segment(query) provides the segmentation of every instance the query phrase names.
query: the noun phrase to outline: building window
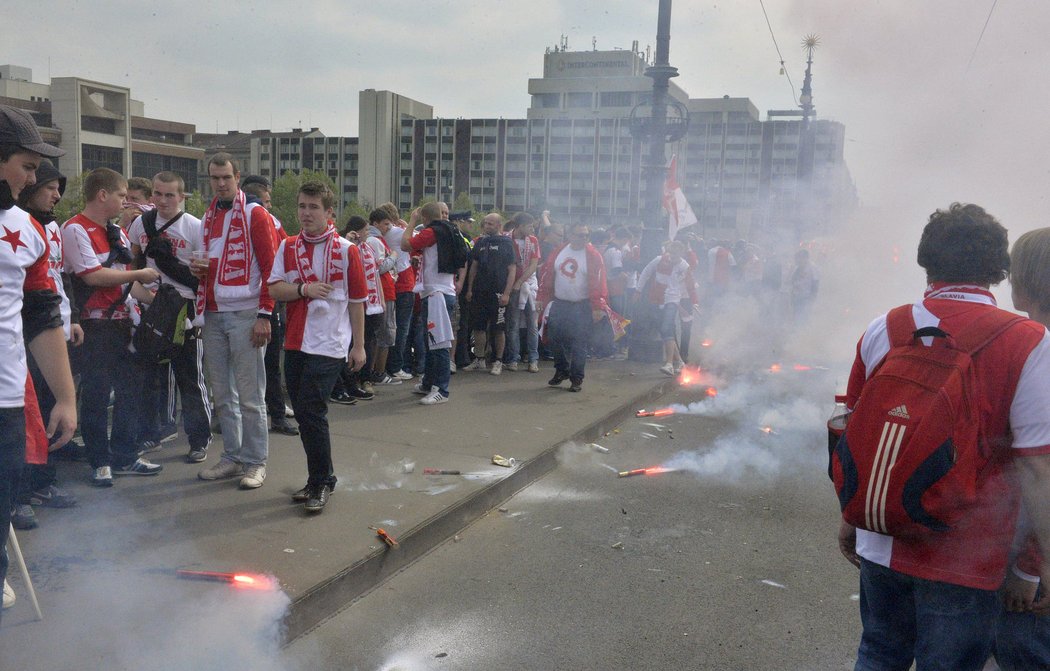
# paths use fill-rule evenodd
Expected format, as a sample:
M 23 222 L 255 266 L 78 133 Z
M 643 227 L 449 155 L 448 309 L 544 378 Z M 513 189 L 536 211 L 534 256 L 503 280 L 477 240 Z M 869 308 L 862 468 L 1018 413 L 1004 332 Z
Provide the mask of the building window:
M 542 94 L 535 94 L 533 97 L 533 107 L 543 109 L 556 109 L 560 107 L 560 94 L 556 93 L 544 93 Z
M 602 92 L 600 95 L 600 107 L 630 107 L 633 103 L 633 96 L 632 92 Z
M 589 92 L 571 92 L 567 94 L 566 108 L 581 108 L 588 109 L 593 106 L 593 94 Z

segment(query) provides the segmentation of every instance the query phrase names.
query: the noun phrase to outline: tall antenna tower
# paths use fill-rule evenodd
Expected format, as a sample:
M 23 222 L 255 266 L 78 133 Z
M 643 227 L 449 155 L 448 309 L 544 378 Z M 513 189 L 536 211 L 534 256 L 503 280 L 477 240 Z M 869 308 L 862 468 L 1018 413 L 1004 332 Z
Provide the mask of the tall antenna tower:
M 807 65 L 799 102 L 799 106 L 802 110 L 803 114 L 803 127 L 808 126 L 811 117 L 815 116 L 815 109 L 813 104 L 812 85 L 812 73 L 813 53 L 820 43 L 820 37 L 814 34 L 809 34 L 804 39 L 802 45 L 807 54 Z

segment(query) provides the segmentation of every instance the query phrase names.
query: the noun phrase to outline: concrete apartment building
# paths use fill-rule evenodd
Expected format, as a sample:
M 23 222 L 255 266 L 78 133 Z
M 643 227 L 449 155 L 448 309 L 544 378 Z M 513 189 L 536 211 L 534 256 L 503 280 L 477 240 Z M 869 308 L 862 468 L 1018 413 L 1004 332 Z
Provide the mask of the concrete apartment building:
M 359 93 L 359 137 L 327 137 L 319 128 L 197 134 L 194 125 L 149 118 L 127 88 L 73 77 L 53 78 L 50 84 L 33 83 L 30 69 L 12 65 L 0 66 L 0 103 L 19 106 L 34 115 L 46 138 L 67 150 L 60 167 L 69 175 L 105 165 L 128 175 L 147 176 L 169 169 L 183 176 L 189 189 L 209 195 L 205 160 L 214 152 L 227 151 L 240 161 L 243 174 L 259 174 L 274 180 L 288 171 L 321 170 L 336 184 L 339 214 L 353 200 L 369 208 L 390 199 L 405 211 L 428 197 L 453 202 L 460 193 L 468 194 L 479 210 L 551 210 L 556 220 L 583 220 L 595 225 L 641 221 L 643 174 L 649 147 L 631 134 L 632 116 L 646 114 L 652 87 L 646 55 L 634 44 L 630 50 L 571 51 L 562 43 L 543 54 L 543 76 L 527 81 L 531 102 L 524 119 L 435 119 L 433 106 L 386 90 L 365 89 Z M 769 111 L 764 121 L 749 98 L 692 98 L 671 80 L 669 96 L 689 116 L 688 132 L 668 150 L 678 155 L 679 181 L 699 220 L 704 237 L 750 238 L 775 229 L 793 232 L 796 237 L 822 232 L 856 204 L 855 190 L 844 157 L 844 125 L 835 121 L 801 117 L 799 110 Z
M 649 63 L 635 45 L 629 50 L 571 52 L 561 46 L 546 51 L 542 78 L 528 80 L 531 103 L 525 119 L 430 119 L 401 121 L 400 170 L 396 201 L 403 210 L 428 197 L 450 201 L 466 192 L 480 210 L 550 210 L 557 220 L 583 220 L 594 225 L 640 221 L 642 177 L 648 146 L 631 135 L 631 115 L 644 112 L 651 98 L 652 80 L 643 74 Z M 771 229 L 790 230 L 796 237 L 821 232 L 855 205 L 855 190 L 843 157 L 844 125 L 830 120 L 802 120 L 795 111 L 769 114 L 764 122 L 749 98 L 692 98 L 672 81 L 668 95 L 689 113 L 688 132 L 668 150 L 679 155 L 679 181 L 696 214 L 704 237 L 760 237 Z
M 31 69 L 15 65 L 0 65 L 0 103 L 26 110 L 33 116 L 46 140 L 55 143 L 67 152 L 59 161 L 59 168 L 70 177 L 100 167 L 107 167 L 127 175 L 150 176 L 162 170 L 170 170 L 182 176 L 191 192 L 198 187 L 198 166 L 204 154 L 203 150 L 191 145 L 195 131 L 195 125 L 151 118 L 145 115 L 144 104 L 131 98 L 130 89 L 75 77 L 55 77 L 47 84 L 33 82 Z

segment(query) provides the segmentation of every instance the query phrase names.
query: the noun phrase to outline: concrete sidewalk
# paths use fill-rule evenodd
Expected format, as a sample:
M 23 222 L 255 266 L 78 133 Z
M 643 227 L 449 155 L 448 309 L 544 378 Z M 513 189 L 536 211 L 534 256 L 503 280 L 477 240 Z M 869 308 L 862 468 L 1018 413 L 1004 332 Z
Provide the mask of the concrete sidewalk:
M 10 662 L 7 650 L 50 640 L 67 625 L 87 626 L 95 610 L 108 608 L 83 586 L 103 574 L 136 590 L 169 589 L 176 568 L 273 574 L 291 601 L 285 621 L 284 640 L 296 638 L 556 465 L 556 447 L 566 441 L 591 441 L 661 394 L 672 379 L 659 373 L 656 365 L 617 361 L 591 361 L 582 394 L 546 387 L 553 367 L 544 361 L 539 374 L 507 371 L 500 377 L 478 372 L 460 372 L 452 378 L 450 403 L 432 407 L 419 406 L 411 383 L 378 387 L 375 399 L 352 407 L 330 406 L 337 488 L 323 514 L 309 515 L 288 496 L 306 482 L 305 458 L 298 437 L 271 436 L 267 483 L 260 490 L 240 491 L 235 480 L 204 482 L 195 477 L 201 466 L 184 463 L 186 444 L 181 438 L 148 457 L 166 467 L 157 477 L 118 477 L 112 490 L 88 486 L 87 464 L 60 462 L 60 483 L 78 495 L 81 505 L 71 510 L 36 509 L 41 527 L 18 534 L 46 619 L 30 626 L 34 614 L 13 561 L 8 576 L 21 598 L 14 608 L 4 613 L 0 647 Z M 388 549 L 368 526 L 384 527 L 401 542 L 398 549 Z M 515 458 L 517 466 L 510 469 L 491 464 L 493 454 Z M 424 476 L 423 468 L 458 469 L 463 475 Z M 215 463 L 221 452 L 221 436 L 216 436 L 207 465 Z

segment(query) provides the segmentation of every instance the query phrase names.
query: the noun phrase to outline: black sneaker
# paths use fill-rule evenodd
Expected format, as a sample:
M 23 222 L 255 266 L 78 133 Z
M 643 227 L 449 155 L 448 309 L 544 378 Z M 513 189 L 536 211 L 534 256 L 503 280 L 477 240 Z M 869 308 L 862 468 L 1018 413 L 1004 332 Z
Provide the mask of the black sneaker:
M 300 433 L 298 428 L 290 424 L 282 418 L 280 420 L 272 422 L 270 428 L 270 432 L 288 436 L 296 436 Z M 333 395 L 333 401 L 335 400 Z
M 356 405 L 357 399 L 345 392 L 331 393 L 330 400 L 331 402 L 344 405 Z M 296 434 L 299 432 L 296 429 Z
M 163 444 L 175 440 L 178 436 L 177 428 L 172 425 L 167 425 L 162 427 L 158 430 L 157 434 L 153 439 L 153 441 L 159 444 Z
M 65 492 L 53 485 L 39 489 L 31 493 L 29 503 L 35 506 L 41 506 L 55 508 L 68 508 L 77 505 L 77 499 L 72 495 Z
M 305 502 L 310 498 L 312 486 L 308 484 L 291 495 L 292 502 L 302 503 Z
M 332 492 L 331 487 L 326 484 L 313 486 L 304 507 L 307 512 L 319 512 L 325 507 Z
M 572 380 L 570 385 L 569 392 L 580 392 L 582 389 L 582 380 Z
M 556 371 L 554 375 L 548 382 L 548 386 L 557 386 L 561 384 L 565 380 L 569 379 L 569 375 L 560 371 Z
M 189 463 L 201 463 L 207 460 L 208 452 L 208 446 L 196 448 L 190 448 L 190 449 L 186 456 L 186 461 Z
M 374 397 L 374 392 L 365 389 L 361 387 L 351 387 L 348 392 L 349 395 L 355 399 L 364 400 L 372 400 Z
M 31 505 L 27 504 L 21 504 L 15 503 L 12 508 L 10 524 L 17 530 L 27 530 L 36 528 L 38 525 L 35 513 Z

